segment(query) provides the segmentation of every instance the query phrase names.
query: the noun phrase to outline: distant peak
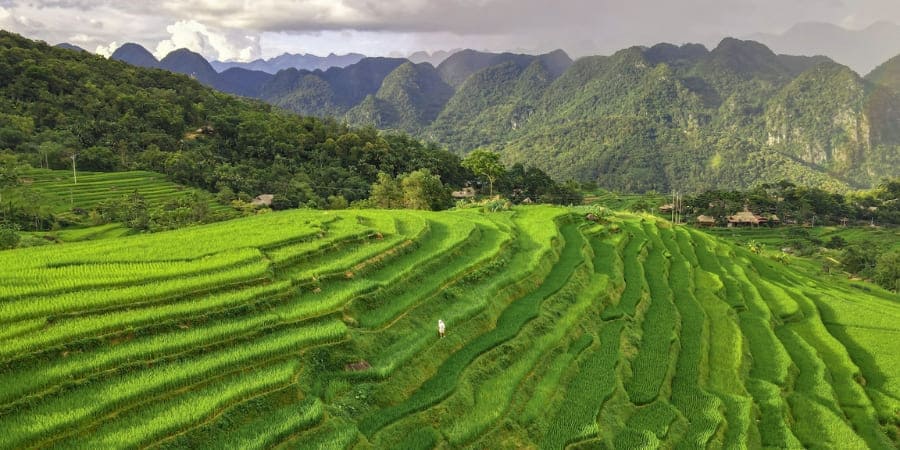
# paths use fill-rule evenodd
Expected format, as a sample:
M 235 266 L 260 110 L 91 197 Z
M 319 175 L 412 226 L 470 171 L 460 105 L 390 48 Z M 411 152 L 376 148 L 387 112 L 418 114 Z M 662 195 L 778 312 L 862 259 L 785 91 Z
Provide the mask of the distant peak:
M 751 40 L 743 40 L 730 37 L 725 37 L 713 51 L 714 53 L 731 52 L 747 52 L 760 53 L 775 56 L 774 52 L 765 45 L 757 41 Z

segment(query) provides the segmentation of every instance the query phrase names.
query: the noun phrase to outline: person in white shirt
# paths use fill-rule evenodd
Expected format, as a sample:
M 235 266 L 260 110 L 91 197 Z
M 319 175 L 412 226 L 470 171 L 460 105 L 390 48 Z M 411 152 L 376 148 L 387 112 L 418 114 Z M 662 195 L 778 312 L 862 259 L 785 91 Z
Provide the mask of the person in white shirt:
M 444 321 L 439 319 L 438 324 L 438 330 L 440 338 L 442 338 L 445 336 L 445 332 L 446 326 Z

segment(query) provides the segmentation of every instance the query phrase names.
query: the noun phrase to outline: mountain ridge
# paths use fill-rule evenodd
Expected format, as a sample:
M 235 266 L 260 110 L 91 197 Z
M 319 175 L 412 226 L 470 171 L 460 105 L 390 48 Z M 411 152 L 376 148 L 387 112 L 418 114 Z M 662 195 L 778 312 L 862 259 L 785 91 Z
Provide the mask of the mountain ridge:
M 248 62 L 222 61 L 215 60 L 209 62 L 215 70 L 220 73 L 231 68 L 240 68 L 248 70 L 265 72 L 273 75 L 281 70 L 292 68 L 303 70 L 326 70 L 332 67 L 344 67 L 358 62 L 367 56 L 359 53 L 351 53 L 340 55 L 332 53 L 324 57 L 311 54 L 298 54 L 284 53 L 278 56 L 267 59 L 258 59 Z
M 202 63 L 198 54 L 190 55 L 195 64 L 178 68 L 219 90 L 260 99 L 299 114 L 337 117 L 355 125 L 402 131 L 445 145 L 461 155 L 481 146 L 500 151 L 507 163 L 530 162 L 559 179 L 590 180 L 610 189 L 667 191 L 674 188 L 690 191 L 713 187 L 746 188 L 762 179 L 789 178 L 801 183 L 828 186 L 836 190 L 871 186 L 885 176 L 897 176 L 900 121 L 894 123 L 900 104 L 892 92 L 900 83 L 900 68 L 864 77 L 826 57 L 779 54 L 758 41 L 725 38 L 711 50 L 700 44 L 637 46 L 623 49 L 609 56 L 583 57 L 574 62 L 561 50 L 541 55 L 481 52 L 469 49 L 453 54 L 436 67 L 426 62 L 415 64 L 404 58 L 364 58 L 351 65 L 320 70 L 285 69 L 273 75 L 234 68 L 224 77 Z M 832 97 L 814 86 L 796 90 L 798 83 L 831 85 L 842 93 Z M 827 117 L 834 126 L 816 125 L 815 118 Z

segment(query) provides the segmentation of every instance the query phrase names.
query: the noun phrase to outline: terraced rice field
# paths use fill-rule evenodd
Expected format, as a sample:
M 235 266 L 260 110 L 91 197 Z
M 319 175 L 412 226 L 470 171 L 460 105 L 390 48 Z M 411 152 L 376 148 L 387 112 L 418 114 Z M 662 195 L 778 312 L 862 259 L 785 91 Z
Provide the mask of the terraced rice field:
M 880 291 L 864 292 L 827 279 L 813 279 L 715 237 L 646 216 L 617 215 L 613 227 L 591 224 L 565 208 L 530 207 L 504 213 L 381 211 L 291 211 L 154 234 L 0 252 L 0 448 L 602 448 L 897 448 L 900 419 L 900 299 Z M 447 337 L 438 338 L 437 319 L 447 322 Z
M 186 196 L 197 189 L 185 187 L 169 181 L 161 174 L 143 171 L 109 172 L 77 172 L 77 183 L 74 182 L 72 171 L 66 170 L 31 169 L 21 176 L 25 185 L 41 196 L 41 203 L 51 205 L 55 211 L 65 211 L 77 208 L 88 210 L 105 200 L 116 199 L 136 191 L 140 193 L 151 204 L 161 204 L 169 200 Z M 228 206 L 213 202 L 209 205 L 214 210 L 228 210 Z M 17 198 L 17 192 L 8 192 L 12 197 Z

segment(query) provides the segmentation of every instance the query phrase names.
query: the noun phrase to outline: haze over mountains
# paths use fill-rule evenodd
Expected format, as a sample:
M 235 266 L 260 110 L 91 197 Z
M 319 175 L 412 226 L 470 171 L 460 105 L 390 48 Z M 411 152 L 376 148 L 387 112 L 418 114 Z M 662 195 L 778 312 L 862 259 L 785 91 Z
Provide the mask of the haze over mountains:
M 325 57 L 308 54 L 294 54 L 286 53 L 279 56 L 265 60 L 259 59 L 249 62 L 238 62 L 230 61 L 226 62 L 214 61 L 210 63 L 216 71 L 222 72 L 230 68 L 239 68 L 262 71 L 273 75 L 279 71 L 291 68 L 309 70 L 325 70 L 331 67 L 344 67 L 358 62 L 366 56 L 358 53 L 351 53 L 343 55 L 336 55 L 332 53 Z
M 851 30 L 830 23 L 809 22 L 797 24 L 781 34 L 770 34 L 760 33 L 752 34 L 748 38 L 765 44 L 777 52 L 800 55 L 826 55 L 839 63 L 847 65 L 859 73 L 867 73 L 886 60 L 900 53 L 900 26 L 889 22 L 877 22 L 861 30 Z

